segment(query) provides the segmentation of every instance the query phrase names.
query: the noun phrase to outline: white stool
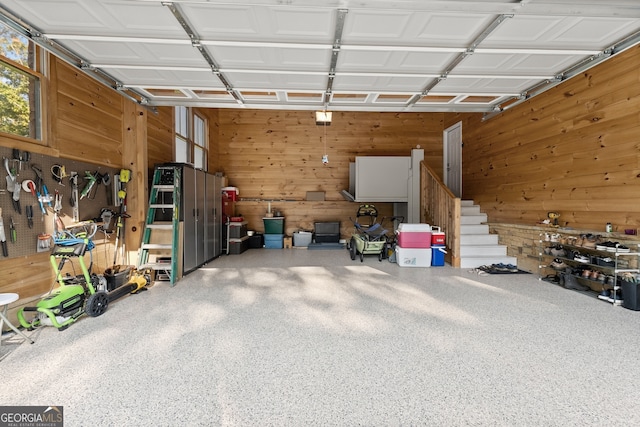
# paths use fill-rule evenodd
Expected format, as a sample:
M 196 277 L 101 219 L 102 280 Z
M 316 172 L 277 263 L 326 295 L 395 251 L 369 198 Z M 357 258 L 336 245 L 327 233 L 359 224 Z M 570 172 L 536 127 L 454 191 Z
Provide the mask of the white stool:
M 2 307 L 2 310 L 0 310 L 0 334 L 2 333 L 3 323 L 5 322 L 15 332 L 23 337 L 27 340 L 33 345 L 34 341 L 17 328 L 10 322 L 6 316 L 8 308 L 8 305 L 18 300 L 20 296 L 16 293 L 0 293 L 0 307 Z M 0 346 L 2 340 L 0 335 Z

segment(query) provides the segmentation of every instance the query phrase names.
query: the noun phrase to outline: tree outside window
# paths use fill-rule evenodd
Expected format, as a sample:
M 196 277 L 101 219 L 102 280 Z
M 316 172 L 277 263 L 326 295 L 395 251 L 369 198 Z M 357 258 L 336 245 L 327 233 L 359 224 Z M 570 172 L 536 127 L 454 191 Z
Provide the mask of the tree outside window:
M 33 139 L 41 139 L 40 124 L 40 75 L 35 71 L 36 67 L 35 55 L 36 49 L 35 45 L 25 37 L 0 24 L 0 132 Z

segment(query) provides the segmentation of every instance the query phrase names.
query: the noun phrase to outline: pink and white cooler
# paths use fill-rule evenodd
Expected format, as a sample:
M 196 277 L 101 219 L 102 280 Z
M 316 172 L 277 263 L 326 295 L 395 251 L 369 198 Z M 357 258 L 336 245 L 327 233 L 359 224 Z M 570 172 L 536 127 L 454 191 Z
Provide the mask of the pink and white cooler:
M 427 249 L 431 247 L 432 237 L 431 226 L 428 224 L 418 224 L 400 223 L 397 230 L 397 245 L 406 249 Z
M 432 260 L 432 248 L 403 248 L 399 246 L 396 246 L 395 251 L 396 263 L 401 267 L 430 267 Z

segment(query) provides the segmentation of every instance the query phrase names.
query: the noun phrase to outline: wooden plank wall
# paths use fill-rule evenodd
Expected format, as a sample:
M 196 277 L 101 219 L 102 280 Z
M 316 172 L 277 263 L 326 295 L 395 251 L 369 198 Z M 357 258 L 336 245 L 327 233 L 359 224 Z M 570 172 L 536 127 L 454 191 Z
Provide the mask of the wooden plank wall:
M 548 91 L 485 122 L 478 115 L 446 114 L 445 127 L 462 120 L 463 142 L 463 198 L 475 200 L 487 214 L 490 222 L 532 224 L 545 219 L 549 211 L 560 212 L 560 224 L 581 229 L 604 231 L 606 222 L 612 222 L 615 232 L 629 228 L 640 228 L 640 46 L 636 46 Z
M 249 227 L 258 230 L 262 229 L 261 219 L 266 211 L 266 200 L 286 201 L 279 205 L 292 220 L 286 222 L 288 234 L 295 228 L 308 228 L 317 218 L 330 217 L 340 220 L 345 238 L 353 226 L 348 216 L 354 216 L 358 205 L 344 200 L 339 191 L 349 188 L 349 164 L 359 155 L 386 155 L 409 156 L 411 149 L 419 146 L 425 150 L 425 161 L 438 171 L 442 173 L 442 146 L 443 114 L 334 112 L 332 124 L 326 127 L 316 125 L 314 111 L 234 110 L 220 109 L 218 113 L 219 121 L 218 141 L 220 168 L 228 177 L 229 185 L 239 187 L 241 199 L 260 203 L 248 204 L 240 201 L 236 208 L 250 220 Z M 303 202 L 307 191 L 325 191 L 327 203 Z M 390 214 L 393 206 L 377 203 L 382 211 Z M 328 154 L 329 163 L 323 166 L 322 159 L 323 154 Z
M 86 76 L 80 71 L 59 60 L 53 60 L 52 65 L 55 69 L 56 80 L 52 84 L 53 88 L 57 93 L 57 104 L 49 107 L 55 109 L 57 118 L 55 122 L 51 123 L 52 137 L 57 143 L 60 157 L 119 167 L 123 164 L 123 130 L 125 126 L 123 115 L 125 98 L 115 91 Z
M 174 147 L 173 144 L 174 136 L 173 131 L 174 111 L 173 107 L 156 107 L 156 113 L 148 113 L 147 124 L 148 149 L 147 152 L 148 157 L 147 161 L 149 169 L 153 169 L 156 164 L 170 162 L 173 160 Z
M 127 157 L 124 148 L 125 134 L 128 142 L 136 143 L 145 135 L 147 123 L 145 114 L 137 108 L 125 103 L 133 104 L 115 91 L 100 84 L 64 62 L 50 56 L 51 66 L 49 81 L 43 81 L 46 95 L 45 110 L 45 138 L 37 143 L 20 138 L 3 135 L 0 139 L 0 145 L 60 158 L 63 165 L 66 158 L 118 169 L 137 167 L 138 161 L 132 155 L 128 157 L 125 166 L 123 157 Z M 22 305 L 48 291 L 53 283 L 54 278 L 47 252 L 34 254 L 8 260 L 0 259 L 0 292 L 18 292 L 22 298 L 15 306 Z M 153 146 L 171 146 L 172 139 L 165 126 L 164 131 L 157 121 L 165 121 L 172 128 L 172 109 L 160 109 L 161 114 L 151 127 Z M 94 241 L 97 247 L 94 251 L 95 271 L 100 272 L 111 265 L 113 250 L 113 238 L 106 242 L 98 234 Z M 49 173 L 45 170 L 45 181 L 50 189 L 54 187 Z M 112 256 L 105 257 L 105 252 Z

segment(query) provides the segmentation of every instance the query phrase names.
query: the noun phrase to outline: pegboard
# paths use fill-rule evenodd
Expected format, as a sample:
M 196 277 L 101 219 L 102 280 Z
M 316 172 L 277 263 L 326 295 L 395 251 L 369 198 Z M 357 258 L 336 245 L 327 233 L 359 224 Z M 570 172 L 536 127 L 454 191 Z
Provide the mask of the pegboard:
M 99 218 L 103 207 L 117 211 L 117 190 L 113 184 L 117 185 L 120 169 L 112 168 L 78 161 L 61 159 L 41 154 L 19 152 L 15 154 L 12 148 L 0 147 L 0 154 L 2 158 L 2 171 L 0 181 L 0 202 L 9 258 L 21 257 L 38 252 L 39 235 L 52 234 L 54 229 L 54 208 L 56 192 L 59 196 L 60 204 L 60 219 L 65 226 L 73 223 L 73 208 L 71 202 L 73 188 L 69 178 L 75 171 L 78 175 L 78 216 L 80 221 Z M 43 183 L 47 187 L 51 203 L 43 203 L 44 213 L 36 196 L 22 187 L 25 180 L 36 181 L 37 176 L 32 166 L 41 167 Z M 13 194 L 8 191 L 7 172 L 4 159 L 8 159 L 9 169 L 17 171 L 17 181 L 21 186 L 19 201 L 21 213 L 14 207 Z M 97 180 L 92 189 L 84 198 L 80 199 L 80 195 L 90 180 L 86 179 L 87 172 L 96 176 L 96 172 L 101 176 L 105 176 L 105 180 Z M 63 179 L 55 178 L 51 168 L 55 165 L 63 166 L 65 174 L 56 173 L 57 176 L 63 175 Z M 28 227 L 27 206 L 31 206 L 33 213 L 32 226 Z M 12 219 L 17 237 L 16 241 L 12 241 L 10 225 Z M 0 259 L 6 259 L 0 251 Z M 14 157 L 23 158 L 22 162 Z M 48 250 L 40 247 L 40 251 Z M 108 186 L 103 182 L 109 182 Z

